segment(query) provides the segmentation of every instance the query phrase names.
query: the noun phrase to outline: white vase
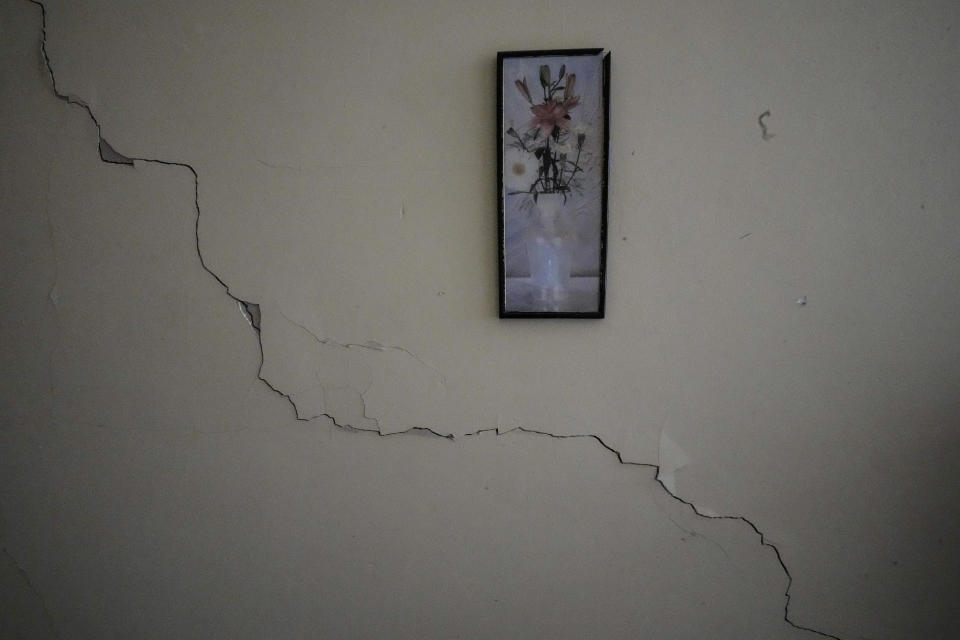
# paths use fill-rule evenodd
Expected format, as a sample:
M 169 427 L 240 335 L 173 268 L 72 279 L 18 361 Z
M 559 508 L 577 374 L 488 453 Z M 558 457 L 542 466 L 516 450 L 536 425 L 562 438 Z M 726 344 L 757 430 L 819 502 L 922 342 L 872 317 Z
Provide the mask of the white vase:
M 555 193 L 539 194 L 532 212 L 531 223 L 525 235 L 525 241 L 530 271 L 530 281 L 537 295 L 539 304 L 547 311 L 557 311 L 562 303 L 569 295 L 573 243 L 572 222 L 566 199 L 563 194 Z

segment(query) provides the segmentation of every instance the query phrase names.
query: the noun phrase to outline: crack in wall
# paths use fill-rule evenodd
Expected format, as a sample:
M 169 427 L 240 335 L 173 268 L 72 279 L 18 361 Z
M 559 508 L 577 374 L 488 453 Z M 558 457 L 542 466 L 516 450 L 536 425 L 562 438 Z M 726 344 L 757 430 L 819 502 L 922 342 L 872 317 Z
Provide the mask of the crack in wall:
M 719 543 L 707 536 L 694 530 L 684 527 L 674 520 L 674 518 L 665 512 L 664 513 L 667 518 L 674 526 L 688 535 L 692 538 L 697 538 L 705 540 L 709 542 L 717 548 L 729 559 L 729 555 L 725 548 Z M 685 538 L 681 538 L 681 540 L 685 540 Z
M 57 629 L 52 615 L 43 596 L 32 582 L 27 572 L 5 546 L 1 548 L 3 555 L 6 556 L 29 591 L 36 597 L 40 604 L 44 621 L 49 628 L 49 631 L 53 638 L 59 639 L 61 636 Z
M 55 400 L 56 396 L 55 379 L 55 355 L 58 349 L 62 332 L 59 306 L 58 287 L 60 271 L 54 223 L 50 205 L 50 197 L 53 168 L 52 158 L 46 170 L 46 192 L 44 196 L 44 211 L 53 267 L 53 278 L 47 298 L 50 302 L 55 328 L 55 338 L 47 357 L 49 406 L 49 418 L 52 423 L 55 418 Z
M 602 447 L 614 455 L 620 464 L 647 468 L 654 471 L 654 479 L 670 497 L 689 508 L 697 516 L 711 520 L 723 520 L 739 522 L 747 525 L 759 538 L 761 546 L 768 547 L 773 551 L 780 566 L 787 579 L 787 586 L 785 590 L 784 621 L 794 628 L 834 640 L 844 640 L 838 636 L 794 622 L 789 617 L 789 609 L 791 598 L 790 590 L 793 582 L 793 577 L 785 563 L 778 547 L 767 539 L 765 534 L 746 516 L 713 515 L 702 512 L 693 502 L 689 501 L 670 490 L 660 477 L 660 464 L 625 461 L 620 452 L 609 445 L 599 436 L 592 434 L 559 435 L 523 427 L 515 427 L 502 431 L 497 428 L 482 429 L 465 435 L 468 437 L 493 432 L 499 437 L 516 431 L 539 436 L 561 439 L 578 439 L 582 438 L 595 440 Z
M 195 235 L 195 247 L 202 268 L 222 286 L 226 294 L 234 301 L 257 334 L 261 360 L 256 377 L 291 405 L 296 420 L 306 422 L 316 419 L 301 417 L 291 396 L 274 386 L 262 373 L 264 362 L 263 342 L 260 333 L 260 308 L 258 303 L 240 299 L 232 294 L 228 284 L 207 265 L 200 244 L 199 225 L 200 221 L 199 178 L 197 170 L 190 163 L 152 158 L 123 155 L 116 151 L 104 138 L 101 125 L 89 105 L 81 99 L 61 92 L 58 88 L 52 64 L 47 52 L 47 10 L 45 4 L 37 0 L 27 0 L 41 9 L 41 35 L 40 48 L 45 68 L 50 78 L 53 93 L 60 100 L 83 109 L 97 128 L 100 160 L 107 163 L 134 166 L 136 162 L 152 163 L 185 169 L 191 173 L 194 185 Z M 497 427 L 480 429 L 462 436 L 468 438 L 492 432 L 498 437 L 514 432 L 535 436 L 563 439 L 591 439 L 615 456 L 619 464 L 648 468 L 654 472 L 654 479 L 670 497 L 688 508 L 697 516 L 705 519 L 733 521 L 745 524 L 759 539 L 761 546 L 771 548 L 787 580 L 787 585 L 784 594 L 784 621 L 793 628 L 835 640 L 844 640 L 838 636 L 794 622 L 789 615 L 793 577 L 783 559 L 781 552 L 751 520 L 744 516 L 720 515 L 704 513 L 692 502 L 674 493 L 661 479 L 659 464 L 625 461 L 621 453 L 595 434 L 562 435 L 519 426 L 502 431 Z M 315 417 L 325 417 L 338 428 L 355 433 L 367 433 L 382 437 L 418 434 L 455 441 L 454 435 L 441 433 L 429 427 L 415 426 L 403 431 L 387 433 L 377 430 L 358 428 L 347 423 L 341 423 L 330 413 L 322 413 Z M 403 347 L 381 344 L 374 341 L 366 343 L 342 343 L 320 338 L 307 328 L 284 315 L 285 319 L 306 331 L 323 345 L 329 343 L 346 348 L 356 348 L 380 351 L 387 349 L 404 352 L 429 368 L 439 371 Z M 17 565 L 29 585 L 39 595 L 26 573 Z M 760 126 L 765 128 L 762 120 L 766 113 L 761 116 Z
M 319 384 L 288 394 L 291 398 L 309 390 L 320 389 L 324 408 L 328 407 L 327 392 L 337 390 L 348 390 L 356 392 L 360 403 L 361 416 L 364 420 L 372 422 L 376 425 L 376 429 L 372 429 L 351 425 L 355 430 L 376 432 L 383 436 L 414 431 L 426 433 L 446 439 L 454 439 L 453 433 L 444 433 L 430 425 L 407 423 L 406 429 L 384 431 L 380 418 L 368 412 L 368 395 L 375 386 L 375 380 L 371 379 L 361 391 L 350 385 L 331 385 L 322 379 L 318 370 L 313 373 Z M 319 335 L 308 327 L 287 315 L 278 304 L 276 310 L 282 318 L 308 335 L 321 347 L 332 347 L 349 351 L 353 349 L 372 352 L 381 352 L 390 351 L 400 353 L 411 358 L 421 365 L 435 374 L 437 384 L 446 389 L 446 378 L 440 370 L 405 347 L 392 345 L 385 345 L 373 340 L 362 343 L 340 342 L 328 337 Z M 325 411 L 305 416 L 308 419 L 330 414 Z
M 434 371 L 437 375 L 442 385 L 445 386 L 446 379 L 443 373 L 435 366 L 427 362 L 406 348 L 401 346 L 383 344 L 375 340 L 369 340 L 364 343 L 349 343 L 339 342 L 327 337 L 320 337 L 313 331 L 301 323 L 294 320 L 284 313 L 282 309 L 278 307 L 278 312 L 285 320 L 301 329 L 307 333 L 317 342 L 323 346 L 332 345 L 348 349 L 354 348 L 380 352 L 387 351 L 397 351 L 406 354 L 422 365 Z

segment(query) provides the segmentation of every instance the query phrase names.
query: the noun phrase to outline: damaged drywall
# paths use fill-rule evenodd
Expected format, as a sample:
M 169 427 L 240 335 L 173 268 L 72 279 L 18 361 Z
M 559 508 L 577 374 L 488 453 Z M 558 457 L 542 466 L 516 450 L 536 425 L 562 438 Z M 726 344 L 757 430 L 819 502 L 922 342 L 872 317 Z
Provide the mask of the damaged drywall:
M 482 221 L 485 148 L 473 147 L 474 160 L 452 161 L 416 109 L 449 129 L 456 108 L 442 101 L 345 115 L 327 98 L 315 139 L 324 141 L 322 155 L 305 148 L 289 132 L 315 126 L 293 106 L 291 122 L 277 125 L 275 97 L 217 103 L 237 89 L 214 81 L 209 104 L 190 102 L 191 113 L 177 113 L 175 85 L 163 81 L 164 68 L 185 68 L 174 59 L 153 66 L 168 94 L 162 104 L 136 102 L 138 92 L 105 87 L 122 75 L 97 53 L 84 45 L 94 63 L 66 77 L 98 79 L 65 95 L 97 95 L 96 110 L 116 148 L 148 158 L 178 158 L 170 163 L 193 174 L 198 219 L 195 238 L 200 258 L 254 324 L 251 309 L 262 310 L 263 379 L 293 402 L 302 417 L 328 414 L 340 424 L 390 433 L 415 429 L 456 436 L 500 425 L 565 435 L 596 434 L 627 461 L 650 462 L 662 455 L 666 428 L 686 450 L 694 445 L 696 464 L 683 468 L 684 487 L 721 511 L 740 512 L 739 503 L 768 502 L 764 481 L 786 475 L 805 488 L 834 450 L 854 447 L 885 413 L 887 404 L 864 410 L 886 387 L 866 384 L 882 364 L 864 350 L 899 327 L 897 314 L 881 315 L 875 333 L 857 342 L 853 322 L 869 309 L 862 287 L 847 287 L 841 302 L 828 280 L 860 259 L 855 244 L 847 262 L 834 256 L 820 270 L 805 268 L 804 242 L 793 244 L 794 237 L 825 239 L 827 218 L 802 227 L 787 217 L 740 219 L 774 241 L 744 257 L 740 247 L 711 248 L 718 221 L 737 218 L 725 201 L 716 220 L 705 218 L 703 202 L 665 209 L 648 188 L 629 190 L 620 210 L 700 211 L 673 224 L 654 216 L 651 233 L 665 232 L 669 240 L 659 252 L 652 239 L 613 264 L 623 275 L 655 273 L 637 289 L 622 289 L 619 317 L 590 328 L 559 324 L 508 327 L 484 314 L 494 272 L 481 275 L 491 231 Z M 428 58 L 397 38 L 366 42 L 365 57 L 349 58 L 316 81 L 350 80 L 320 95 L 367 91 L 370 77 L 384 81 L 397 99 L 419 91 L 416 75 L 398 62 L 384 65 L 381 56 L 398 43 L 425 70 Z M 173 32 L 182 51 L 211 63 L 192 70 L 192 81 L 206 85 L 217 61 L 202 53 L 215 23 L 212 9 L 175 8 L 151 17 L 154 33 L 143 39 L 140 55 Z M 907 359 L 916 368 L 934 358 L 934 346 L 918 338 L 929 326 L 945 328 L 952 306 L 934 301 L 948 277 L 926 288 L 926 327 L 916 328 Z M 934 249 L 927 260 L 941 266 L 954 227 L 943 214 L 912 242 Z M 751 157 L 737 146 L 744 174 L 763 175 L 778 189 L 777 171 L 797 163 L 797 157 Z M 956 369 L 949 368 L 931 385 L 898 389 L 895 398 L 934 399 L 956 381 Z M 695 165 L 688 170 L 708 177 L 695 196 L 737 198 L 723 186 L 723 169 Z M 468 104 L 478 91 L 441 64 L 432 78 Z M 801 319 L 791 317 L 798 289 L 809 287 L 828 308 Z M 772 520 L 803 510 L 805 493 L 794 491 L 783 506 L 760 510 Z M 852 339 L 839 359 L 815 346 L 826 332 Z M 364 25 L 361 33 L 375 34 L 390 19 L 366 20 L 362 7 L 348 16 L 323 16 Z M 244 9 L 226 17 L 226 25 L 270 31 L 278 23 L 249 21 Z M 887 274 L 899 292 L 926 270 L 920 265 Z M 187 133 L 164 130 L 174 124 L 184 132 L 196 128 L 218 143 L 199 149 Z M 286 61 L 303 47 L 295 36 L 265 66 Z M 247 135 L 246 146 L 271 146 L 251 168 L 249 150 L 236 143 L 238 130 Z M 312 87 L 274 86 L 294 106 Z M 133 21 L 105 40 L 108 48 L 139 32 Z M 476 57 L 490 44 L 473 35 L 461 59 Z M 636 137 L 660 135 L 654 121 L 625 131 Z M 383 128 L 358 131 L 346 115 L 363 122 L 385 120 Z M 832 397 L 830 383 L 853 383 L 852 395 Z M 789 188 L 785 213 L 809 192 Z M 862 487 L 870 487 L 867 463 L 852 472 Z M 469 118 L 459 137 L 484 139 Z M 238 65 L 255 78 L 271 77 L 269 69 Z M 462 16 L 439 13 L 453 34 Z M 708 276 L 697 267 L 713 261 L 725 267 Z M 826 526 L 822 521 L 808 529 L 786 528 L 787 538 Z M 397 191 L 402 194 L 400 219 L 378 214 L 395 210 Z M 837 439 L 825 453 L 804 445 Z M 467 75 L 479 86 L 485 70 L 472 67 Z M 750 436 L 746 446 L 730 446 L 731 436 Z M 850 149 L 862 149 L 863 138 L 841 140 Z M 837 435 L 838 416 L 856 416 Z M 435 166 L 408 157 L 414 147 Z M 852 228 L 831 246 L 849 246 Z M 731 459 L 755 463 L 746 471 L 728 463 Z M 830 397 L 829 409 L 803 398 Z M 243 124 L 272 122 L 269 133 Z M 275 176 L 270 165 L 298 167 Z M 733 137 L 715 141 L 717 147 L 738 145 Z M 150 115 L 156 118 L 153 130 L 139 125 Z M 828 309 L 857 312 L 845 320 Z M 846 501 L 827 513 L 836 521 Z M 788 133 L 787 122 L 777 131 L 779 144 Z M 235 252 L 237 236 L 251 240 Z M 886 212 L 884 224 L 902 222 Z M 925 103 L 934 112 L 944 99 Z M 817 557 L 823 564 L 838 547 Z M 884 34 L 884 22 L 867 25 Z
M 7 112 L 21 134 L 2 140 L 3 157 L 32 156 L 25 175 L 3 174 L 4 190 L 26 215 L 5 220 L 5 238 L 38 232 L 19 248 L 26 265 L 51 260 L 56 271 L 20 275 L 22 289 L 43 301 L 54 286 L 57 302 L 29 312 L 24 323 L 55 315 L 58 323 L 41 344 L 51 344 L 49 410 L 8 414 L 0 438 L 5 464 L 0 468 L 2 631 L 21 637 L 371 637 L 582 637 L 596 632 L 609 637 L 761 634 L 784 639 L 805 637 L 782 619 L 783 569 L 743 523 L 716 523 L 701 541 L 705 520 L 661 490 L 653 469 L 627 465 L 594 438 L 559 438 L 529 433 L 477 433 L 463 440 L 365 437 L 322 421 L 297 421 L 264 385 L 246 386 L 260 361 L 250 328 L 257 325 L 257 303 L 230 300 L 196 255 L 193 176 L 173 162 L 108 163 L 96 155 L 97 128 L 84 110 L 52 99 L 46 80 L 32 69 L 33 38 L 26 32 L 5 46 L 4 67 L 17 82 L 3 87 Z M 35 15 L 3 6 L 3 18 L 29 27 Z M 398 357 L 417 358 L 387 345 L 343 345 L 338 350 L 397 351 Z M 39 348 L 21 363 L 48 358 Z M 733 589 L 723 583 L 728 574 L 741 576 Z M 10 306 L 0 326 L 9 328 Z
M 428 396 L 435 391 L 391 361 L 376 356 L 369 361 L 358 364 L 356 360 L 341 360 L 328 353 L 322 353 L 315 359 L 323 363 L 322 368 L 313 369 L 319 385 L 291 393 L 281 392 L 293 405 L 300 420 L 329 417 L 336 426 L 353 431 L 376 431 L 380 436 L 418 431 L 453 440 L 453 434 L 442 434 L 415 421 L 390 429 L 378 419 L 369 415 L 366 395 L 376 382 L 375 375 L 382 375 L 397 404 L 405 398 Z M 785 594 L 784 619 L 790 626 L 826 637 L 835 637 L 795 623 L 789 617 L 789 590 L 792 578 L 777 548 L 768 542 L 756 525 L 742 517 L 717 516 L 708 510 L 698 510 L 693 504 L 677 497 L 673 474 L 690 461 L 683 452 L 667 435 L 661 434 L 660 459 L 657 465 L 625 461 L 621 453 L 607 445 L 599 436 L 557 435 L 522 427 L 516 427 L 505 433 L 519 432 L 558 438 L 580 438 L 597 443 L 615 455 L 618 463 L 649 467 L 655 470 L 657 482 L 674 498 L 692 509 L 697 516 L 713 519 L 739 521 L 748 525 L 760 538 L 760 544 L 773 550 L 780 566 L 788 578 Z M 345 351 L 356 350 L 377 354 L 396 353 L 404 363 L 408 357 L 430 370 L 432 375 L 427 382 L 431 387 L 445 388 L 445 379 L 441 372 L 404 347 L 384 345 L 372 340 L 363 344 L 335 342 L 317 335 L 308 328 L 293 320 L 279 308 L 275 310 L 284 320 L 310 335 L 319 347 Z M 264 347 L 261 308 L 258 304 L 234 298 L 242 314 L 261 339 L 261 361 L 260 376 L 273 390 L 281 391 L 270 382 L 277 378 L 265 371 L 265 354 L 274 350 Z M 192 166 L 174 161 L 138 158 L 139 161 L 189 169 L 194 181 L 194 206 L 197 216 L 196 246 L 200 263 L 230 294 L 228 285 L 204 263 L 199 237 L 199 176 Z M 101 126 L 89 106 L 81 100 L 57 92 L 56 77 L 46 51 L 46 10 L 42 4 L 41 52 L 56 96 L 68 103 L 82 108 L 101 132 Z M 134 165 L 134 160 L 118 153 L 100 137 L 100 158 L 107 163 Z M 321 405 L 311 412 L 302 410 L 303 405 L 311 406 L 307 394 L 319 389 Z M 329 393 L 332 397 L 345 397 L 354 402 L 354 415 L 342 405 L 327 402 Z M 498 435 L 504 433 L 498 428 L 483 429 L 465 435 L 478 436 L 492 431 Z M 368 380 L 364 393 L 350 393 L 364 377 Z M 335 391 L 345 391 L 347 396 L 333 396 Z M 380 415 L 392 415 L 390 411 L 380 410 Z M 322 370 L 328 372 L 326 377 L 321 375 Z

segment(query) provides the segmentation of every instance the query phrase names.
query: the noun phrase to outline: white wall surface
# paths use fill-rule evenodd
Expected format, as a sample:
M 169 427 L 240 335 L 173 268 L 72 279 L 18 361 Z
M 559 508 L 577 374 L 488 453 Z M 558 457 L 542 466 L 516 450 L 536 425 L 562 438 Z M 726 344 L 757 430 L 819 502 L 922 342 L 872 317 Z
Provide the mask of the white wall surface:
M 958 638 L 960 451 L 960 86 L 960 5 L 953 2 L 484 2 L 46 2 L 46 50 L 58 93 L 90 108 L 58 99 L 41 50 L 41 9 L 30 1 L 0 2 L 0 180 L 3 373 L 0 388 L 0 635 L 12 638 L 789 638 Z M 613 54 L 607 319 L 599 321 L 503 321 L 496 318 L 495 52 L 501 50 L 606 46 Z M 254 331 L 237 309 L 237 298 L 260 305 L 263 332 Z M 101 162 L 98 133 L 133 165 Z

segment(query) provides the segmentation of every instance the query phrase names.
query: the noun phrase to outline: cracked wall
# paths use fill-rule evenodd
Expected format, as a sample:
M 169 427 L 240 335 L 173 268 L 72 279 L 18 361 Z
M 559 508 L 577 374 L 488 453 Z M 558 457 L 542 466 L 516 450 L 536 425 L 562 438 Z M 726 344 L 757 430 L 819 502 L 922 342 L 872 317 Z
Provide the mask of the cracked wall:
M 957 152 L 955 6 L 929 3 L 918 8 L 805 6 L 573 4 L 546 15 L 505 2 L 467 8 L 447 4 L 263 7 L 253 4 L 47 3 L 46 47 L 59 101 L 39 52 L 39 7 L 4 3 L 4 289 L 16 300 L 4 317 L 4 487 L 5 610 L 4 623 L 69 637 L 156 636 L 489 637 L 800 637 L 793 624 L 835 637 L 950 637 L 959 623 L 943 595 L 957 592 L 955 453 L 958 445 Z M 495 319 L 492 56 L 497 49 L 600 44 L 614 51 L 609 317 L 600 323 L 506 323 Z M 701 515 L 743 514 L 747 520 L 700 519 L 662 489 L 695 503 Z M 351 430 L 407 435 L 386 439 Z

